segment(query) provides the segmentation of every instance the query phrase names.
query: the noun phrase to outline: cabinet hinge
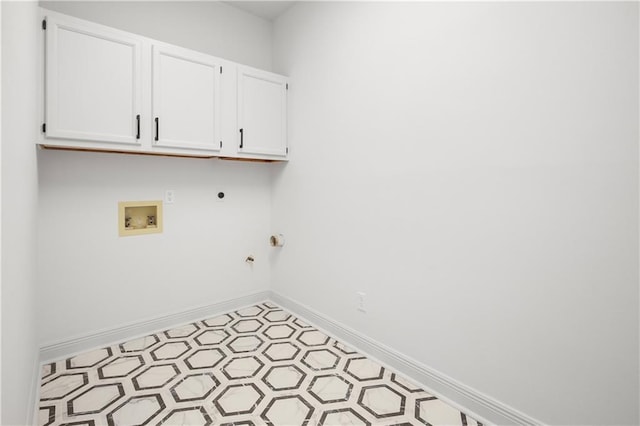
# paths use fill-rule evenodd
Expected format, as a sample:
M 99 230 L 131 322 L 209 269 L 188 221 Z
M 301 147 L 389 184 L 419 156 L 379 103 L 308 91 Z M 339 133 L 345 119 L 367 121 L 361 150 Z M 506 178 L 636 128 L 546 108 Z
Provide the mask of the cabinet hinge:
M 45 30 L 46 30 L 46 25 L 47 27 L 46 20 L 43 19 L 42 22 L 42 29 Z
M 41 127 L 43 133 L 46 133 L 46 123 L 43 123 Z

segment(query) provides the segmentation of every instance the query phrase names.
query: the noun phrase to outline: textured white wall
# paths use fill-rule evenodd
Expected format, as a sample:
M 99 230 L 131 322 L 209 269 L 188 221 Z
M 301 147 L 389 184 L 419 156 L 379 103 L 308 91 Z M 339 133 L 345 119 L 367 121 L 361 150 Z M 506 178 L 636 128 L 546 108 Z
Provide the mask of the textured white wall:
M 270 233 L 270 165 L 222 161 L 71 152 L 39 151 L 38 156 L 39 175 L 38 298 L 40 342 L 45 344 L 215 302 L 268 288 L 270 273 L 268 237 Z M 221 4 L 206 2 L 113 2 L 52 2 L 44 6 L 61 12 L 255 66 L 269 68 L 271 55 L 270 23 Z M 165 189 L 176 190 L 176 203 L 164 207 L 164 230 L 162 234 L 119 238 L 117 231 L 117 201 L 162 199 Z M 249 253 L 257 258 L 253 267 L 244 262 Z M 216 196 L 219 189 L 226 192 L 225 202 L 219 202 Z
M 638 411 L 638 3 L 338 3 L 298 3 L 274 25 L 274 71 L 290 75 L 290 164 L 274 173 L 272 228 L 287 236 L 287 244 L 273 260 L 272 288 L 542 421 L 554 424 L 639 424 Z M 356 312 L 356 291 L 366 292 L 368 313 Z
M 4 425 L 26 425 L 34 409 L 31 405 L 35 370 L 38 355 L 35 294 L 36 280 L 35 260 L 36 256 L 37 171 L 35 140 L 37 133 L 37 96 L 35 83 L 38 77 L 36 51 L 39 21 L 37 2 L 2 2 L 2 141 L 1 145 L 2 219 L 2 321 L 2 376 L 0 381 L 2 389 L 2 415 L 0 423 Z
M 1 304 L 2 296 L 2 244 L 2 209 L 0 209 L 0 334 L 2 331 L 2 302 Z M 2 139 L 2 101 L 1 103 L 2 95 L 2 56 L 0 52 L 0 144 Z M 2 201 L 2 150 L 0 145 L 0 199 Z M 0 384 L 0 422 L 2 419 L 2 387 Z M 2 377 L 2 352 L 0 346 L 0 381 Z M 2 5 L 0 2 L 0 24 L 2 21 Z M 0 26 L 0 49 L 2 45 L 2 32 Z M 35 335 L 35 328 L 34 330 L 34 337 Z
M 268 241 L 270 229 L 270 193 L 269 164 L 245 163 L 216 160 L 189 159 L 55 151 L 41 151 L 38 155 L 40 166 L 39 251 L 39 311 L 42 342 L 48 343 L 133 322 L 164 315 L 266 289 L 269 283 Z M 142 236 L 118 237 L 117 201 L 150 200 L 162 199 L 166 188 L 176 190 L 176 203 L 164 206 L 164 233 Z M 245 258 L 251 254 L 257 259 L 253 266 L 245 263 Z M 227 195 L 222 203 L 217 200 L 218 188 Z

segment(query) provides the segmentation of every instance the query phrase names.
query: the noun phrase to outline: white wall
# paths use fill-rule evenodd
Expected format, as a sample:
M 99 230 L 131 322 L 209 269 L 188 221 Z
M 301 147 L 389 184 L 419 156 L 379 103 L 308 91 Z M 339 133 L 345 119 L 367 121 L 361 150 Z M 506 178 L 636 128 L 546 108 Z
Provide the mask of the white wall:
M 37 98 L 35 89 L 38 73 L 36 52 L 38 23 L 37 4 L 33 2 L 2 2 L 2 142 L 1 146 L 2 216 L 2 331 L 2 375 L 1 379 L 2 395 L 2 415 L 0 423 L 4 425 L 23 425 L 28 423 L 33 411 L 32 407 L 38 349 L 37 341 L 35 292 L 36 280 L 35 260 L 36 254 L 37 170 L 35 142 L 38 126 L 34 119 L 37 115 Z
M 98 331 L 218 302 L 269 288 L 268 238 L 270 234 L 270 165 L 211 160 L 153 157 L 74 152 L 40 151 L 38 155 L 39 180 L 38 290 L 40 343 L 47 344 Z M 148 2 L 142 3 L 55 3 L 45 6 L 65 13 L 256 66 L 269 68 L 271 55 L 270 23 L 221 4 Z M 162 234 L 119 238 L 117 230 L 117 202 L 162 199 L 165 189 L 176 190 L 176 203 L 164 207 L 164 230 Z M 252 267 L 244 261 L 250 253 L 257 259 Z M 220 189 L 227 194 L 224 202 L 219 202 L 216 195 Z
M 290 75 L 290 165 L 275 172 L 272 215 L 273 229 L 287 236 L 287 244 L 273 261 L 272 288 L 537 419 L 553 424 L 639 424 L 638 407 L 638 3 L 298 3 L 274 25 L 274 71 Z M 366 292 L 367 314 L 356 311 L 356 291 Z
M 2 268 L 2 210 L 0 207 L 0 346 L 1 344 L 2 320 Z M 2 139 L 2 101 L 1 103 L 2 95 L 2 56 L 0 52 L 0 144 Z M 0 146 L 0 200 L 2 200 L 2 150 Z M 2 33 L 1 29 L 2 15 L 2 5 L 0 2 L 0 49 L 2 45 Z M 2 418 L 2 387 L 0 384 L 0 422 Z M 2 377 L 2 356 L 1 345 L 0 348 L 0 381 Z

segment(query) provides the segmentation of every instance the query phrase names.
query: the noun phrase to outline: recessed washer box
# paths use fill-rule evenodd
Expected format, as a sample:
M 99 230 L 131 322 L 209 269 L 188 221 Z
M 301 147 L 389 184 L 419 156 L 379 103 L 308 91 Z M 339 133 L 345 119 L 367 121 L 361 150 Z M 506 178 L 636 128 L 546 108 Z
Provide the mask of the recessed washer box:
M 162 214 L 162 201 L 126 201 L 118 203 L 118 227 L 120 236 L 127 236 L 149 234 L 162 232 L 163 215 Z

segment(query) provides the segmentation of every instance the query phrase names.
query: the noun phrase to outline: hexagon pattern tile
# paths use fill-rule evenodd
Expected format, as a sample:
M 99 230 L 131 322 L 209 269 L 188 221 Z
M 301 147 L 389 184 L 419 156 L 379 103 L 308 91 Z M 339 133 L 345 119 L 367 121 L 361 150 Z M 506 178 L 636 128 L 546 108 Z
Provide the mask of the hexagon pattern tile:
M 44 365 L 42 369 L 38 425 L 86 425 L 101 426 L 132 425 L 272 425 L 276 426 L 315 425 L 458 425 L 481 426 L 479 422 L 445 403 L 410 381 L 313 327 L 269 301 L 205 320 L 183 325 L 152 335 L 94 350 Z

